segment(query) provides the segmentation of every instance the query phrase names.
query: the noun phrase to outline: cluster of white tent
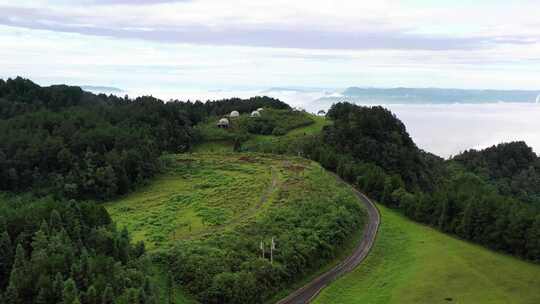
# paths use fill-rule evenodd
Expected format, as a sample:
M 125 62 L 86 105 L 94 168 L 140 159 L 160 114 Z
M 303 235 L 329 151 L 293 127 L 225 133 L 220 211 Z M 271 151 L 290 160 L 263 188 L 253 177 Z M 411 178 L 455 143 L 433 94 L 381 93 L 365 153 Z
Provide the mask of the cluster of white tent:
M 234 110 L 227 116 L 230 118 L 225 117 L 220 119 L 217 124 L 217 127 L 222 128 L 228 128 L 230 124 L 229 118 L 232 119 L 237 118 L 241 115 L 240 114 L 238 111 Z M 256 109 L 258 110 L 253 111 L 250 115 L 250 117 L 261 117 L 261 112 L 265 109 L 261 108 Z

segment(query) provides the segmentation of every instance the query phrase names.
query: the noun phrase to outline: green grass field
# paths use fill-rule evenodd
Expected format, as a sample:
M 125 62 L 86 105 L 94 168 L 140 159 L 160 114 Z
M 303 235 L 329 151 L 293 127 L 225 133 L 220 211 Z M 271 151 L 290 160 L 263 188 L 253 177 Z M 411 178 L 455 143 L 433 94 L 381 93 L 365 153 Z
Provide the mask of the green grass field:
M 124 198 L 104 204 L 119 227 L 127 227 L 135 241 L 144 240 L 147 248 L 164 247 L 177 240 L 194 238 L 218 230 L 247 219 L 261 211 L 261 206 L 271 193 L 272 179 L 277 178 L 272 170 L 272 160 L 268 158 L 235 154 L 199 154 L 195 156 L 188 154 L 169 156 L 169 163 L 167 172 L 146 186 Z
M 335 282 L 321 292 L 315 303 L 319 304 L 328 303 L 364 303 L 368 304 L 387 303 L 405 304 L 410 303 L 461 303 L 481 304 L 514 303 L 540 303 L 540 265 L 531 264 L 512 257 L 493 252 L 476 245 L 456 239 L 425 226 L 417 224 L 386 208 L 381 207 L 382 223 L 375 246 L 366 260 L 356 270 Z
M 297 128 L 290 131 L 286 134 L 282 136 L 264 135 L 258 135 L 252 136 L 249 140 L 245 142 L 245 145 L 250 145 L 273 141 L 282 139 L 286 140 L 291 138 L 303 136 L 316 134 L 321 132 L 324 126 L 330 124 L 330 121 L 323 117 L 311 115 L 312 120 L 313 118 L 314 123 L 306 126 Z

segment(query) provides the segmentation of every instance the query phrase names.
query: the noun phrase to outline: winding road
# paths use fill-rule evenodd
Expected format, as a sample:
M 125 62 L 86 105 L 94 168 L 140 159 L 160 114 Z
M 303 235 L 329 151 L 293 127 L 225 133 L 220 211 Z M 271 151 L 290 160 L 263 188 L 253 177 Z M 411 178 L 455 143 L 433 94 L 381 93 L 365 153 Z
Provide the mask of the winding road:
M 368 221 L 365 226 L 361 242 L 354 250 L 351 256 L 335 267 L 327 272 L 319 276 L 303 287 L 297 290 L 285 298 L 277 302 L 277 304 L 298 304 L 309 303 L 319 294 L 321 290 L 342 275 L 351 271 L 359 265 L 367 256 L 375 241 L 380 221 L 380 215 L 378 210 L 374 203 L 366 196 L 362 193 L 353 188 L 360 201 L 364 204 L 368 214 Z M 345 182 L 335 175 L 344 183 Z

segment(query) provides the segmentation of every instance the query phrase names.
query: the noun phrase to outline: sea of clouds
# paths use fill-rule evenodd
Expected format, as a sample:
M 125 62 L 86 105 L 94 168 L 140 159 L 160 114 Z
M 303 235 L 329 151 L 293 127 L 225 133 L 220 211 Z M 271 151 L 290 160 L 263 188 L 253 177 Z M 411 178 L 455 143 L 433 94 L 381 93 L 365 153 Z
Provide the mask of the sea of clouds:
M 468 149 L 482 149 L 502 142 L 517 141 L 525 141 L 536 153 L 540 152 L 540 104 L 530 103 L 526 104 L 520 103 L 495 103 L 491 104 L 459 104 L 437 105 L 387 105 L 386 107 L 396 114 L 405 124 L 409 133 L 420 148 L 443 157 L 448 157 Z

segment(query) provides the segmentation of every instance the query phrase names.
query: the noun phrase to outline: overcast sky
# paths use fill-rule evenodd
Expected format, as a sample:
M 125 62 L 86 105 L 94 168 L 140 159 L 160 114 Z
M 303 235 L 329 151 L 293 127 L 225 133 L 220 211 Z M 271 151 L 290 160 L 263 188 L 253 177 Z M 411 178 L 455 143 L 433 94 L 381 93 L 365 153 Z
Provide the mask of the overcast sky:
M 177 91 L 203 89 L 253 89 L 277 86 L 334 87 L 361 86 L 393 87 L 397 86 L 523 89 L 540 89 L 540 14 L 538 1 L 500 0 L 383 0 L 357 1 L 276 0 L 268 1 L 246 0 L 80 0 L 18 1 L 0 0 L 0 78 L 24 76 L 43 84 L 60 83 L 114 86 L 126 89 L 153 89 L 173 88 Z

